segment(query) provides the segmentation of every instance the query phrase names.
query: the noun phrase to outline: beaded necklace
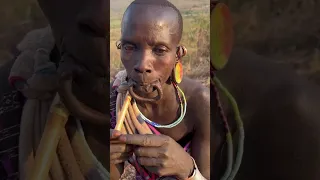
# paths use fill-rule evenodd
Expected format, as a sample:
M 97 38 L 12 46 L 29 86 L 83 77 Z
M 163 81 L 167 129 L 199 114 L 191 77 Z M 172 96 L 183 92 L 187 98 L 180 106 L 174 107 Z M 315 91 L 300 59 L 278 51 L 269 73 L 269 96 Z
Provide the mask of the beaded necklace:
M 172 128 L 176 126 L 182 121 L 185 116 L 186 113 L 187 103 L 185 96 L 182 90 L 174 83 L 173 84 L 175 89 L 180 103 L 180 116 L 177 120 L 170 124 L 166 125 L 161 125 L 152 121 L 143 115 L 138 108 L 136 103 L 134 99 L 133 107 L 134 106 L 139 111 L 139 115 L 138 118 L 140 118 L 149 124 L 157 128 Z M 181 93 L 184 102 L 182 102 L 179 92 Z

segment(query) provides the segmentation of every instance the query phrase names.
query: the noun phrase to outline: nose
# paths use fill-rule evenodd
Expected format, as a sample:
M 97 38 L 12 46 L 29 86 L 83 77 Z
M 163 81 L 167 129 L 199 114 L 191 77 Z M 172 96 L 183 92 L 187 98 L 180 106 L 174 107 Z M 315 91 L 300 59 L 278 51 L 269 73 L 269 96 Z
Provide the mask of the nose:
M 102 0 L 97 0 L 93 1 L 90 1 L 90 8 L 87 8 L 87 10 L 79 15 L 77 19 L 78 28 L 83 32 L 87 34 L 101 37 L 105 37 L 108 35 L 109 27 L 110 27 L 109 22 L 109 12 L 108 14 L 110 4 L 108 2 L 110 1 Z
M 135 72 L 140 73 L 152 73 L 151 59 L 150 58 L 147 54 L 148 53 L 144 53 L 144 54 L 140 61 L 136 61 L 138 62 L 134 67 Z
M 143 64 L 141 62 L 140 64 L 135 66 L 134 69 L 137 73 L 151 73 L 152 72 L 151 68 L 149 68 Z

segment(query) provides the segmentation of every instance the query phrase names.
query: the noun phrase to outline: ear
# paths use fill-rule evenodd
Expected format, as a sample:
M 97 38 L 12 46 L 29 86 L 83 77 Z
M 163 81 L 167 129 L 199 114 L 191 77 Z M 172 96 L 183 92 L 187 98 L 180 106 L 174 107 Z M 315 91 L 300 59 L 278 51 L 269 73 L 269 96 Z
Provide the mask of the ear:
M 176 52 L 176 56 L 178 60 L 182 60 L 180 59 L 185 56 L 187 53 L 187 49 L 183 46 L 178 46 Z
M 117 42 L 116 40 L 116 45 L 117 49 L 121 49 L 121 41 L 119 39 Z

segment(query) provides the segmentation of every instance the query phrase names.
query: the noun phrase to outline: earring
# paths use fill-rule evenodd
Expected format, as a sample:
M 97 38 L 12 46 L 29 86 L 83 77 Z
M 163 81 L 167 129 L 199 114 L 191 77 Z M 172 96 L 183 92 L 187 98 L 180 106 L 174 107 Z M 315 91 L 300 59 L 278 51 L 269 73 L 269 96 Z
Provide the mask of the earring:
M 178 84 L 181 83 L 183 76 L 183 66 L 180 60 L 179 59 L 176 63 L 172 73 L 172 78 L 174 83 Z
M 187 53 L 187 49 L 183 46 L 178 46 L 177 49 L 176 56 L 178 60 L 177 61 L 175 65 L 173 70 L 172 75 L 173 82 L 177 84 L 181 83 L 183 76 L 183 66 L 181 62 L 182 57 L 186 55 Z

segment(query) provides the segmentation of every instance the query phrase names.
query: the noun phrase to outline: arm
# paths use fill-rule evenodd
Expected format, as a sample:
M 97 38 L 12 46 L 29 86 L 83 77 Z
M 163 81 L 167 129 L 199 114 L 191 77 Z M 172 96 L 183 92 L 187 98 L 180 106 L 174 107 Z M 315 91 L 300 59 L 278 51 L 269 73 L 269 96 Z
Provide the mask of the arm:
M 194 114 L 195 122 L 195 134 L 192 140 L 191 153 L 191 155 L 194 159 L 197 165 L 199 170 L 203 176 L 207 179 L 210 179 L 210 126 L 210 92 L 208 88 L 202 88 L 195 94 L 199 94 L 195 96 L 194 95 L 193 103 L 192 107 L 196 109 L 196 114 Z

